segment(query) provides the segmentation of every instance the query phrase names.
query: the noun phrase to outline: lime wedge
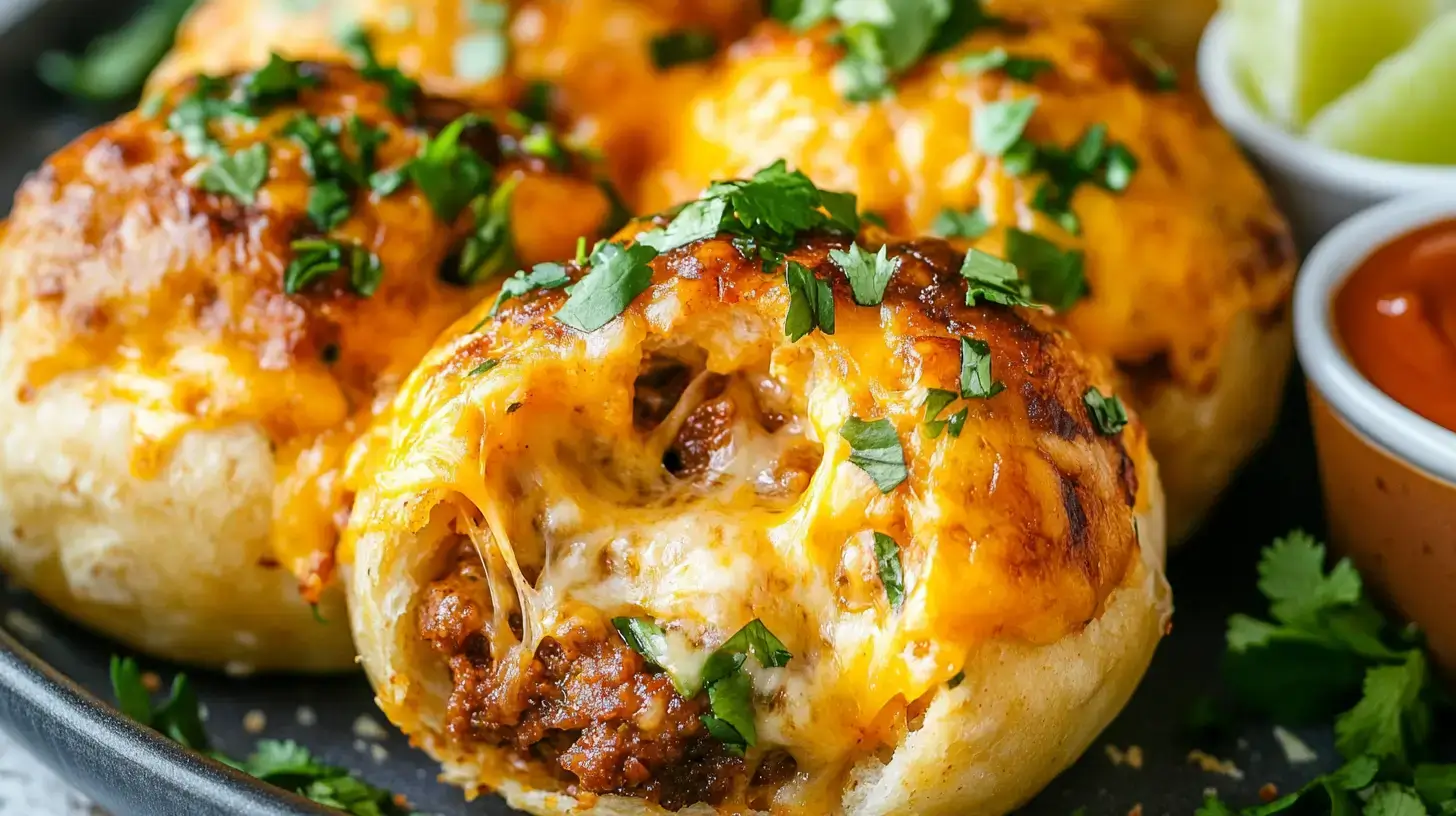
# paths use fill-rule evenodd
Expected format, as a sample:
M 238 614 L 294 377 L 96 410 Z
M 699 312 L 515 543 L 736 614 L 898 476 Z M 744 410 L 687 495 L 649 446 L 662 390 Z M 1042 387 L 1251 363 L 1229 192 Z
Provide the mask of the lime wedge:
M 1234 65 L 1240 82 L 1251 94 L 1251 101 L 1284 127 L 1300 130 L 1327 104 L 1361 81 L 1376 64 L 1407 45 L 1439 15 L 1442 0 L 1222 0 L 1222 7 L 1231 21 Z
M 1310 124 L 1308 134 L 1312 141 L 1343 151 L 1375 158 L 1411 163 L 1456 165 L 1456 85 L 1451 80 L 1456 77 L 1456 11 L 1444 15 L 1406 49 L 1377 66 L 1367 79 L 1325 109 Z

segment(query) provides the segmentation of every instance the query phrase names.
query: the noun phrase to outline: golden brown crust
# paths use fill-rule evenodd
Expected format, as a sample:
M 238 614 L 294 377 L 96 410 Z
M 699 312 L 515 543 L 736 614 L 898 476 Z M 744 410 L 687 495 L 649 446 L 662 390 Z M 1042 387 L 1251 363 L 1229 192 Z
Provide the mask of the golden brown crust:
M 503 787 L 537 813 L 573 806 L 560 779 L 537 762 L 523 769 L 499 748 L 460 744 L 444 732 L 451 675 L 416 630 L 417 610 L 467 532 L 496 578 L 491 593 L 497 616 L 521 614 L 520 643 L 497 621 L 489 649 L 493 660 L 529 659 L 536 645 L 579 620 L 645 614 L 698 647 L 712 648 L 750 619 L 760 619 L 795 655 L 785 668 L 756 675 L 777 691 L 757 697 L 762 744 L 749 755 L 749 768 L 772 747 L 788 751 L 801 774 L 755 809 L 823 813 L 847 806 L 863 768 L 911 737 L 920 716 L 961 668 L 1007 648 L 1031 655 L 1055 646 L 1089 661 L 1054 707 L 1059 721 L 1095 698 L 1073 746 L 1023 745 L 1011 753 L 1028 767 L 973 793 L 943 790 L 953 805 L 1016 800 L 1073 756 L 1128 692 L 1151 652 L 1162 617 L 1160 491 L 1137 419 L 1115 436 L 1098 433 L 1082 400 L 1089 387 L 1111 392 L 1108 373 L 1038 311 L 967 305 L 959 253 L 943 241 L 923 240 L 889 245 L 899 264 L 880 306 L 858 307 L 828 251 L 848 245 L 845 238 L 821 236 L 800 241 L 786 256 L 831 284 L 836 306 L 834 334 L 815 331 L 792 343 L 783 332 L 790 296 L 783 277 L 720 236 L 671 251 L 652 260 L 652 286 L 597 332 L 583 333 L 554 319 L 568 295 L 560 288 L 511 300 L 491 319 L 487 303 L 457 323 L 409 379 L 361 457 L 360 494 L 346 540 L 352 547 L 351 614 L 362 655 L 387 715 L 472 786 Z M 962 336 L 987 341 L 1003 393 L 969 401 L 963 433 L 932 438 L 922 428 L 926 389 L 958 387 Z M 890 420 L 907 463 L 908 480 L 884 493 L 854 464 L 840 429 L 849 417 Z M 905 577 L 904 607 L 892 610 L 867 550 L 871 530 L 898 541 Z M 663 354 L 694 367 L 665 417 L 634 399 L 647 384 L 668 382 L 656 369 Z M 1115 606 L 1116 634 L 1092 657 L 1081 635 Z M 1088 675 L 1116 677 L 1104 696 L 1083 683 Z M 957 706 L 953 729 L 970 728 L 977 715 Z
M 332 550 L 350 500 L 340 477 L 346 448 L 446 325 L 480 300 L 490 283 L 462 286 L 441 279 L 475 226 L 470 208 L 445 224 L 414 182 L 384 196 L 360 183 L 347 218 L 325 234 L 308 215 L 313 180 L 300 142 L 284 131 L 300 115 L 338 124 L 345 153 L 357 156 L 351 122 L 379 131 L 374 169 L 397 169 L 415 156 L 429 136 L 466 111 L 459 103 L 417 96 L 403 114 L 389 109 L 385 87 L 345 67 L 306 63 L 300 69 L 314 84 L 252 116 L 217 116 L 208 124 L 219 150 L 234 153 L 262 143 L 269 154 L 267 174 L 253 202 L 201 189 L 197 178 L 211 159 L 189 156 L 184 136 L 166 123 L 204 79 L 171 89 L 154 112 L 128 114 L 61 149 L 23 185 L 0 240 L 0 408 L 11 429 L 44 427 L 47 412 L 73 439 L 28 431 L 0 470 L 10 496 L 0 509 L 0 546 L 14 575 L 37 586 L 61 607 L 158 653 L 219 664 L 234 656 L 256 666 L 347 664 L 347 643 L 338 625 L 321 661 L 278 636 L 294 620 L 311 627 L 304 603 L 279 591 L 292 580 L 317 599 L 332 572 Z M 570 253 L 580 235 L 592 236 L 608 216 L 609 204 L 584 164 L 561 168 L 511 149 L 519 135 L 500 115 L 496 124 L 468 128 L 463 139 L 494 166 L 496 188 L 509 185 L 513 248 L 523 264 Z M 373 253 L 383 269 L 376 292 L 356 292 L 346 268 L 287 293 L 284 284 L 296 240 L 323 237 Z M 169 575 L 166 528 L 170 522 L 187 531 L 195 574 Z M 233 624 L 244 634 L 199 647 L 203 629 Z M 189 488 L 183 501 L 176 478 L 221 491 L 214 501 Z M 239 94 L 246 75 L 227 79 L 217 94 Z M 180 582 L 174 591 L 154 591 L 147 582 Z M 226 574 L 239 569 L 251 575 L 228 584 Z M 84 517 L 90 533 L 66 531 Z

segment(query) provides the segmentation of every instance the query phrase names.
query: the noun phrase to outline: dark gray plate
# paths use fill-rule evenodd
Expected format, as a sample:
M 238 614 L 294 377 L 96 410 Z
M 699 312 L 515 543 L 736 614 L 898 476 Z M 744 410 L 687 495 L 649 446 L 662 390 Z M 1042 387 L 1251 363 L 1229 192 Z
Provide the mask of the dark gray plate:
M 1301 383 L 1292 384 L 1277 438 L 1242 476 L 1199 537 L 1175 554 L 1170 569 L 1178 609 L 1174 624 L 1136 698 L 1082 760 L 1023 811 L 1028 814 L 1065 814 L 1084 806 L 1088 814 L 1124 814 L 1140 803 L 1147 816 L 1191 813 L 1211 786 L 1241 802 L 1252 802 L 1266 781 L 1287 790 L 1335 762 L 1328 732 L 1300 732 L 1321 756 L 1321 762 L 1291 769 L 1267 726 L 1252 726 L 1217 740 L 1190 735 L 1184 725 L 1196 700 L 1217 692 L 1224 620 L 1233 611 L 1264 612 L 1254 587 L 1257 550 L 1274 536 L 1298 525 L 1317 530 L 1323 522 Z M 110 702 L 107 662 L 118 646 L 66 622 L 21 591 L 0 594 L 8 627 L 24 645 L 0 634 L 0 723 L 85 793 L 118 814 L 209 816 L 213 814 L 310 814 L 328 812 L 179 749 L 154 733 L 131 724 L 100 700 Z M 221 751 L 245 755 L 260 735 L 243 729 L 244 717 L 266 716 L 262 737 L 297 739 L 331 763 L 350 767 L 372 782 L 404 794 L 422 811 L 446 814 L 505 814 L 508 810 L 495 798 L 466 804 L 458 791 L 435 782 L 435 765 L 391 729 L 380 739 L 370 724 L 383 724 L 363 677 L 238 679 L 205 673 L 192 674 L 209 713 L 208 728 Z M 46 155 L 113 112 L 72 107 L 35 84 L 29 73 L 36 52 L 47 44 L 75 45 L 116 21 L 120 5 L 80 0 L 50 0 L 0 39 L 0 214 L 9 208 L 9 193 Z M 1194 748 L 1231 760 L 1244 772 L 1242 780 L 1206 772 L 1186 761 Z M 1142 749 L 1141 770 L 1111 762 L 1107 746 Z M 143 667 L 170 679 L 177 667 L 143 660 Z

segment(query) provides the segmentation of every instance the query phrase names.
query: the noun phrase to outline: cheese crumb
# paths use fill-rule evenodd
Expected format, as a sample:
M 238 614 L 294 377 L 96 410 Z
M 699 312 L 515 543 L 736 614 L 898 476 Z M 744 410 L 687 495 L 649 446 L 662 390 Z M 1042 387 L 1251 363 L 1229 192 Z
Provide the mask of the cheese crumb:
M 389 733 L 376 721 L 367 715 L 361 715 L 353 722 L 353 732 L 355 736 L 363 739 L 376 741 L 386 739 Z
M 1187 761 L 1191 764 L 1197 765 L 1204 772 L 1220 774 L 1236 780 L 1242 780 L 1245 774 L 1230 760 L 1223 760 L 1200 750 L 1193 750 L 1188 754 Z
M 373 760 L 377 764 L 382 764 L 389 758 L 389 751 L 383 746 L 376 743 L 369 746 L 369 752 Z
M 1284 753 L 1287 761 L 1292 765 L 1304 764 L 1317 761 L 1318 754 L 1296 735 L 1282 727 L 1276 726 L 1273 730 L 1273 734 Z
M 244 715 L 242 723 L 245 731 L 250 734 L 259 734 L 266 729 L 267 721 L 266 715 L 262 710 L 254 709 L 249 711 Z
M 316 724 L 318 720 L 315 710 L 308 706 L 304 705 L 297 708 L 296 715 L 296 720 L 299 725 L 306 727 L 310 727 Z
M 1143 766 L 1143 753 L 1141 747 L 1137 745 L 1133 745 L 1124 750 L 1110 743 L 1105 745 L 1104 750 L 1112 764 L 1119 767 L 1125 765 L 1139 771 Z

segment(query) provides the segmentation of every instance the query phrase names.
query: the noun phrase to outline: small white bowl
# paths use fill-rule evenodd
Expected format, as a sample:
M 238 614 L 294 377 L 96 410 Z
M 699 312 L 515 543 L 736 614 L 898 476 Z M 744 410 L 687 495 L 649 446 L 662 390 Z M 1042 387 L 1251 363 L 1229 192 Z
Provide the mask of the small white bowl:
M 1216 117 L 1249 152 L 1263 172 L 1278 202 L 1291 221 L 1299 247 L 1307 249 L 1346 218 L 1382 201 L 1405 194 L 1437 188 L 1456 189 L 1456 168 L 1375 160 L 1322 147 L 1265 119 L 1250 103 L 1236 81 L 1232 58 L 1232 26 L 1223 14 L 1217 14 L 1204 31 L 1198 54 L 1198 71 L 1201 89 Z
M 1437 664 L 1456 678 L 1456 537 L 1456 434 L 1408 409 L 1376 387 L 1357 370 L 1344 351 L 1332 315 L 1332 303 L 1345 280 L 1382 246 L 1431 224 L 1456 219 L 1456 190 L 1422 193 L 1384 203 L 1341 224 L 1320 241 L 1303 266 L 1296 284 L 1293 310 L 1297 350 L 1309 384 L 1310 407 L 1331 544 L 1356 562 L 1370 585 L 1425 631 Z

